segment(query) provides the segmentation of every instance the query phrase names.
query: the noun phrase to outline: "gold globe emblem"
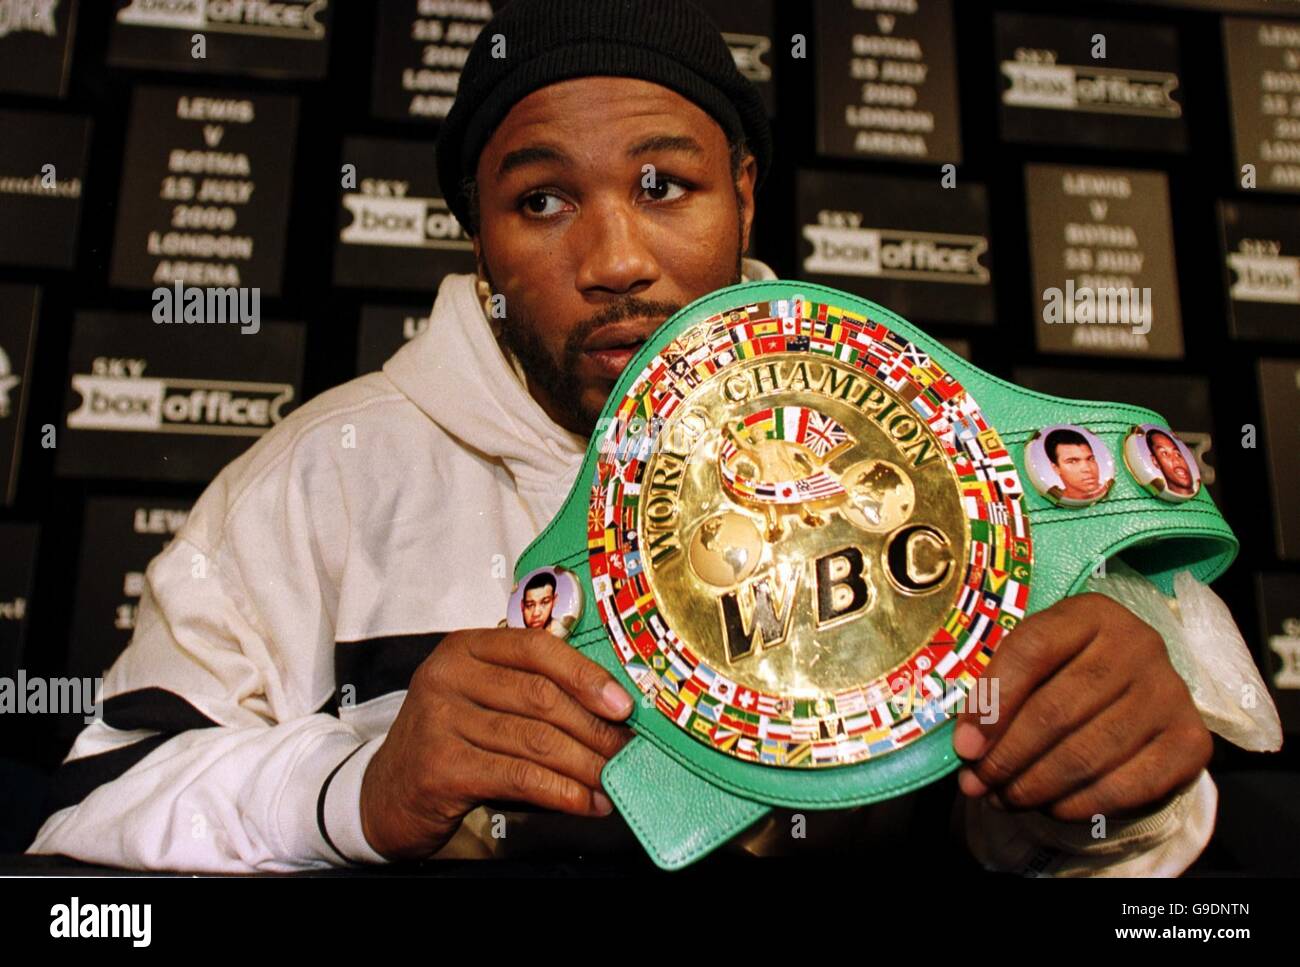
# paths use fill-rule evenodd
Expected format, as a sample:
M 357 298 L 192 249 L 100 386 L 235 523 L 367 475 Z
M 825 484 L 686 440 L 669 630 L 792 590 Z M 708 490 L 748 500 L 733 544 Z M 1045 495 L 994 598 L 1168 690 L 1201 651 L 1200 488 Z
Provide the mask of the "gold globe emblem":
M 758 529 L 750 518 L 736 512 L 724 512 L 704 520 L 697 528 L 689 546 L 689 562 L 695 573 L 707 583 L 716 587 L 732 587 L 744 581 L 757 569 L 765 545 Z

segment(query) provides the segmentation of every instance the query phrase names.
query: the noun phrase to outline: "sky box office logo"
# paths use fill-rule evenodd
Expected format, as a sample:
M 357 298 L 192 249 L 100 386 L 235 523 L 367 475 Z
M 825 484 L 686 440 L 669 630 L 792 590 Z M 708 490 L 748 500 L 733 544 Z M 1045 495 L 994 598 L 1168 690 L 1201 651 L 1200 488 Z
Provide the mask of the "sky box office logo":
M 293 400 L 294 390 L 290 384 L 166 378 L 129 378 L 75 373 L 71 379 L 73 390 L 81 396 L 80 406 L 68 415 L 67 427 L 77 430 L 199 434 L 209 436 L 260 436 L 281 420 L 284 407 Z
M 989 284 L 990 272 L 979 260 L 988 250 L 988 240 L 982 236 L 933 233 L 908 230 L 805 225 L 802 233 L 814 250 L 803 262 L 804 271 L 818 274 L 890 278 L 984 285 Z
M 1237 275 L 1230 288 L 1230 298 L 1234 300 L 1283 304 L 1300 304 L 1300 258 L 1266 253 L 1234 252 L 1227 255 L 1228 266 Z
M 1179 78 L 1170 72 L 1131 70 L 1070 65 L 1028 63 L 1011 61 L 1001 64 L 1002 73 L 1010 80 L 1010 87 L 1003 92 L 1003 102 L 1006 106 L 1168 118 L 1179 118 L 1182 113 L 1181 105 L 1172 97 L 1179 86 Z
M 442 198 L 382 197 L 362 192 L 344 194 L 343 203 L 353 220 L 341 231 L 340 241 L 350 245 L 368 245 L 401 248 L 429 248 L 472 251 L 472 242 Z
M 328 8 L 328 0 L 291 0 L 287 3 L 270 0 L 133 0 L 117 13 L 117 22 L 123 25 L 201 31 L 259 34 L 266 36 L 299 39 L 323 39 L 326 31 L 319 18 Z

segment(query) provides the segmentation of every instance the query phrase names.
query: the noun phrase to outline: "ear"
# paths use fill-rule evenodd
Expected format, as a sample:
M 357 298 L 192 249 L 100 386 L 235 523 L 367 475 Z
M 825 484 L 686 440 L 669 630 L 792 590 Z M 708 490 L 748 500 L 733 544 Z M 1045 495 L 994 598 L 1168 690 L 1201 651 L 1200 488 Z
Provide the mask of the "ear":
M 758 172 L 756 158 L 751 154 L 747 154 L 741 165 L 740 175 L 737 187 L 742 208 L 741 215 L 742 237 L 742 252 L 748 252 L 750 242 L 752 225 L 755 213 L 754 192 Z

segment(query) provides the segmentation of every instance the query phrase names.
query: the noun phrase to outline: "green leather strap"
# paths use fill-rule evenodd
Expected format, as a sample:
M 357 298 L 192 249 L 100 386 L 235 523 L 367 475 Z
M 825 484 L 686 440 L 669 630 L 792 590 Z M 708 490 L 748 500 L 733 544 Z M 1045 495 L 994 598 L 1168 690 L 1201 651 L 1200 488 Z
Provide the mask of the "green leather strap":
M 1040 427 L 1062 422 L 1084 426 L 1103 440 L 1118 461 L 1114 486 L 1106 499 L 1088 508 L 1059 508 L 1026 486 L 1022 505 L 1030 521 L 1035 561 L 1027 613 L 1039 611 L 1081 588 L 1100 562 L 1118 553 L 1169 595 L 1175 573 L 1187 569 L 1206 584 L 1221 574 L 1234 558 L 1239 544 L 1203 487 L 1194 499 L 1176 506 L 1146 493 L 1118 464 L 1124 438 L 1132 425 L 1166 422 L 1153 411 L 1124 404 L 1064 399 L 1023 389 L 980 370 L 887 309 L 850 294 L 813 283 L 765 280 L 728 287 L 694 302 L 665 323 L 631 361 L 614 388 L 602 416 L 608 418 L 634 378 L 664 343 L 694 324 L 730 307 L 798 296 L 859 312 L 884 324 L 926 352 L 959 380 L 1003 439 L 1025 481 L 1024 445 Z M 951 720 L 933 729 L 911 744 L 871 763 L 820 770 L 786 770 L 744 761 L 719 753 L 692 739 L 649 704 L 638 701 L 629 723 L 637 735 L 606 767 L 601 780 L 655 862 L 668 869 L 691 862 L 765 815 L 769 806 L 829 810 L 861 805 L 908 792 L 955 770 L 960 763 L 951 747 Z M 561 565 L 577 574 L 588 602 L 594 600 L 589 572 L 586 527 L 589 494 L 598 450 L 593 440 L 564 507 L 522 555 L 515 569 L 516 578 L 540 566 Z M 611 672 L 634 697 L 640 694 L 617 658 L 594 606 L 588 607 L 568 641 Z

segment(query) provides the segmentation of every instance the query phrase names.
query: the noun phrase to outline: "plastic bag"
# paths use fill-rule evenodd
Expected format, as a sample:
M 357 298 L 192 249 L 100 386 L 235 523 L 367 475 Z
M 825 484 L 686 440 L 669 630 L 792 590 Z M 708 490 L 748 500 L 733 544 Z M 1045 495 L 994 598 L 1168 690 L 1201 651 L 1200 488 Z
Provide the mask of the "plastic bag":
M 1172 665 L 1186 684 L 1208 730 L 1249 751 L 1277 751 L 1282 746 L 1282 730 L 1279 715 L 1252 657 L 1224 601 L 1187 571 L 1178 573 L 1174 580 L 1175 599 L 1166 598 L 1151 582 L 1123 562 L 1108 560 L 1106 575 L 1094 575 L 1087 581 L 1087 590 L 1104 594 L 1124 605 L 1163 636 Z

